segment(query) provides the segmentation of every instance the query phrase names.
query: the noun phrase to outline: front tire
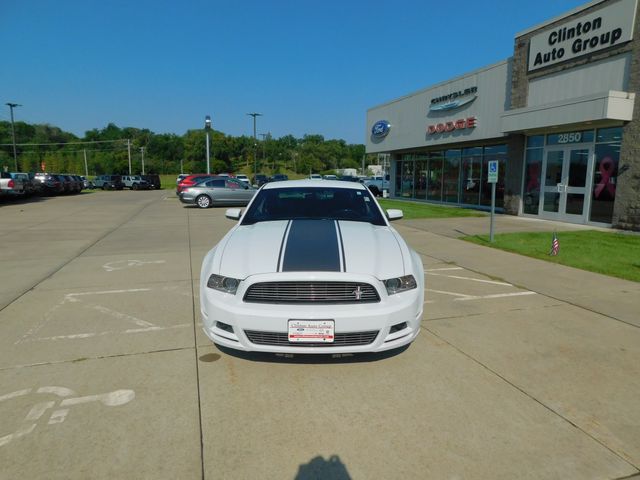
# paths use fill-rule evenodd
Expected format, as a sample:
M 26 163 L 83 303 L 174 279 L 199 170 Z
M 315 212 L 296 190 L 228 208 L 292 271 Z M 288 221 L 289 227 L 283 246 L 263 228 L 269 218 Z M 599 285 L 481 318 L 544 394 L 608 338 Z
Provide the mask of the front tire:
M 201 195 L 196 198 L 196 203 L 199 208 L 201 208 L 205 209 L 210 207 L 211 205 L 211 199 L 206 195 Z

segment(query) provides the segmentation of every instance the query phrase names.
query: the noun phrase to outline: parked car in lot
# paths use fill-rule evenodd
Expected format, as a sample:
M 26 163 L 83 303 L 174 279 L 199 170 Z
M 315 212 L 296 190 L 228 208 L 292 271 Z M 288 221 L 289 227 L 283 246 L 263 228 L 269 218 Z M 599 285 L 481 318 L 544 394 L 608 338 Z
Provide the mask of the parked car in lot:
M 143 179 L 149 183 L 151 188 L 154 189 L 162 189 L 160 176 L 156 174 L 144 174 L 146 175 L 141 175 L 142 179 Z
M 81 179 L 83 183 L 83 188 L 86 189 L 90 189 L 94 188 L 93 182 L 88 180 L 85 176 L 80 176 Z
M 270 178 L 270 182 L 273 182 L 284 181 L 288 180 L 288 176 L 284 174 L 275 174 Z
M 38 190 L 35 182 L 32 178 L 29 173 L 19 172 L 12 172 L 10 174 L 13 179 L 18 182 L 22 183 L 23 186 L 22 193 L 25 196 L 30 196 L 36 194 Z
M 247 175 L 243 174 L 238 174 L 234 177 L 237 179 L 247 184 L 251 183 Z
M 63 193 L 64 189 L 62 183 L 55 174 L 48 173 L 44 172 L 36 172 L 35 175 L 35 180 L 40 183 L 41 193 L 44 195 L 54 195 L 58 194 Z
M 147 190 L 151 188 L 151 185 L 139 175 L 123 175 L 122 180 L 124 187 L 133 190 L 143 190 L 141 189 Z
M 424 270 L 420 256 L 411 249 L 388 221 L 403 217 L 400 210 L 383 210 L 364 185 L 359 183 L 317 180 L 268 183 L 259 191 L 245 210 L 227 209 L 226 216 L 239 221 L 205 257 L 202 264 L 200 282 L 200 306 L 205 334 L 217 345 L 240 350 L 291 354 L 379 352 L 406 346 L 419 334 L 424 302 Z
M 214 177 L 191 186 L 184 188 L 179 195 L 179 198 L 182 203 L 196 205 L 201 208 L 208 208 L 213 206 L 226 205 L 247 205 L 253 197 L 257 190 L 251 186 L 234 178 L 224 177 Z
M 263 174 L 257 174 L 253 177 L 252 184 L 255 186 L 260 187 L 265 184 L 268 183 L 269 180 L 267 176 Z
M 176 185 L 178 185 L 182 180 L 190 175 L 191 174 L 179 174 L 176 179 Z
M 9 172 L 0 172 L 0 195 L 5 196 L 13 196 L 24 195 L 24 186 L 22 178 L 14 178 L 13 174 Z
M 176 191 L 176 195 L 179 195 L 185 188 L 190 187 L 206 179 L 209 179 L 217 175 L 209 174 L 193 174 L 187 176 L 180 181 L 177 186 Z
M 389 174 L 384 176 L 376 176 L 364 179 L 362 183 L 363 183 L 377 196 L 382 196 L 384 191 L 385 190 L 389 191 L 390 185 Z
M 64 174 L 64 175 L 70 183 L 70 193 L 75 194 L 80 193 L 84 187 L 84 183 L 80 177 L 81 176 L 70 174 Z
M 310 174 L 308 178 L 311 179 L 315 180 L 319 180 L 322 179 L 322 175 L 318 174 Z
M 124 186 L 120 175 L 109 175 L 99 175 L 94 179 L 94 183 L 96 188 L 100 188 L 104 190 L 110 189 L 111 190 L 123 190 Z

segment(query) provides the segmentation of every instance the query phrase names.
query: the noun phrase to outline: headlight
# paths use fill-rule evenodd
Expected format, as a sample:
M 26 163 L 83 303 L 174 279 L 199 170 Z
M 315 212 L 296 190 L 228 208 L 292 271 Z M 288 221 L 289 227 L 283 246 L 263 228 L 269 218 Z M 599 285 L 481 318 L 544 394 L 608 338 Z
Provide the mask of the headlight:
M 387 290 L 388 295 L 392 295 L 398 293 L 417 288 L 417 284 L 415 279 L 412 274 L 406 276 L 388 279 L 383 281 Z
M 239 285 L 240 280 L 234 278 L 221 276 L 220 275 L 212 274 L 209 278 L 206 285 L 210 288 L 221 291 L 226 293 L 235 294 Z

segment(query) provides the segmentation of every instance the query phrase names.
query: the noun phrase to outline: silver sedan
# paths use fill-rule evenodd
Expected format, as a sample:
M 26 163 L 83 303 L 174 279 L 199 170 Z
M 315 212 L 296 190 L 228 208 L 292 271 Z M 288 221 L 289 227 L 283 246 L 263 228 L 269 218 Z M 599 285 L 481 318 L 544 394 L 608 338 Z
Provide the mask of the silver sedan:
M 249 185 L 234 178 L 224 177 L 213 177 L 185 189 L 179 194 L 179 198 L 182 203 L 196 205 L 201 208 L 207 208 L 220 205 L 247 205 L 253 197 L 257 190 Z

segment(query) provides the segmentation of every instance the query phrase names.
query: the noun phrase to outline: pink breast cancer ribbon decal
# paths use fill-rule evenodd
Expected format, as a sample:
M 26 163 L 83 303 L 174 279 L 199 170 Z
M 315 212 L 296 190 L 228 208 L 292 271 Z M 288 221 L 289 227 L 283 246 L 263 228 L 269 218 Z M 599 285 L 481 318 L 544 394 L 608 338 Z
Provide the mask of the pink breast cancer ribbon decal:
M 594 194 L 595 198 L 599 198 L 600 195 L 605 188 L 606 188 L 613 198 L 615 195 L 615 185 L 610 181 L 613 175 L 615 169 L 615 165 L 613 159 L 608 156 L 603 158 L 599 166 L 599 171 L 601 175 L 601 180 L 596 186 L 594 190 Z
M 529 181 L 526 188 L 526 192 L 530 192 L 539 189 L 539 171 L 540 163 L 534 163 L 529 166 Z

